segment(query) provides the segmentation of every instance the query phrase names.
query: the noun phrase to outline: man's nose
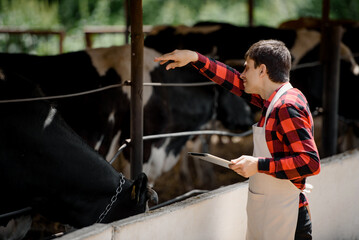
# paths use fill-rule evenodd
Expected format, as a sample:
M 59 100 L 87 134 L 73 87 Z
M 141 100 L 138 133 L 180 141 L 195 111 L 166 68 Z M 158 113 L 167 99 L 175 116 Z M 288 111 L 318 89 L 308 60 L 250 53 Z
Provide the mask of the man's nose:
M 244 71 L 240 74 L 240 78 L 243 78 L 241 79 L 245 78 L 245 72 Z

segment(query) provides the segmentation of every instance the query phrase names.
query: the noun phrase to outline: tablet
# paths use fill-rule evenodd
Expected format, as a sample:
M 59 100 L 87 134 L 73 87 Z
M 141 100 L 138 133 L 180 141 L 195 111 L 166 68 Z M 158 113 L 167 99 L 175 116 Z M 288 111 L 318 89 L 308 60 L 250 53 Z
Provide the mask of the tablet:
M 199 158 L 199 159 L 207 161 L 220 166 L 227 168 L 229 168 L 229 166 L 228 166 L 231 162 L 227 160 L 207 153 L 202 153 L 188 152 L 188 155 L 193 156 L 191 157 Z

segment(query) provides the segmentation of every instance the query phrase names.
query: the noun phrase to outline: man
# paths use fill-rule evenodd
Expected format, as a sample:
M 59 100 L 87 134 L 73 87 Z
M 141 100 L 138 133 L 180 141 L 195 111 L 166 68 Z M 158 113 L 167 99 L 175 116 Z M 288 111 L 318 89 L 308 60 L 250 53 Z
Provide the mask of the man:
M 312 239 L 312 229 L 310 216 L 308 210 L 308 203 L 305 196 L 302 192 L 305 188 L 306 177 L 320 173 L 320 160 L 313 134 L 313 121 L 306 98 L 298 89 L 294 89 L 289 82 L 289 77 L 291 65 L 291 56 L 289 51 L 282 42 L 275 40 L 264 40 L 251 45 L 245 56 L 245 68 L 242 74 L 224 64 L 189 50 L 177 50 L 154 59 L 162 64 L 171 61 L 166 67 L 167 70 L 186 65 L 190 62 L 203 75 L 237 95 L 247 99 L 256 106 L 263 108 L 261 117 L 258 123 L 253 126 L 254 151 L 252 156 L 242 156 L 231 161 L 230 168 L 244 177 L 249 177 L 249 189 L 247 207 L 248 224 L 247 229 L 247 239 L 284 239 Z

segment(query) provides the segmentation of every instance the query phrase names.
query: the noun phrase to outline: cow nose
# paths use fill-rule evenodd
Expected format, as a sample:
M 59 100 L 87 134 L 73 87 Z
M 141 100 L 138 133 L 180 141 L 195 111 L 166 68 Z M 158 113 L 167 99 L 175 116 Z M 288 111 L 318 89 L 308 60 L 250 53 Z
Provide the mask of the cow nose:
M 153 204 L 157 205 L 159 200 L 158 198 L 158 194 L 153 189 L 149 187 L 147 187 L 147 197 Z

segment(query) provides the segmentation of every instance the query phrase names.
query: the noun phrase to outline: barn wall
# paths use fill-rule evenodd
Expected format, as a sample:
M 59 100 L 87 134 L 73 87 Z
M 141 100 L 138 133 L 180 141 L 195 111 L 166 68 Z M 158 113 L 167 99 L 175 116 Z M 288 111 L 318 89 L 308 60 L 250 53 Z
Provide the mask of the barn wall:
M 246 219 L 245 209 L 247 194 L 247 183 L 238 183 L 203 194 L 173 205 L 113 223 L 109 225 L 99 224 L 86 228 L 64 236 L 60 239 L 100 239 L 104 240 L 139 239 L 245 239 Z M 354 150 L 322 160 L 322 169 L 320 175 L 308 178 L 308 182 L 314 186 L 313 192 L 308 195 L 310 203 L 313 222 L 314 239 L 359 239 L 359 209 L 356 204 L 359 197 L 359 174 L 357 174 L 359 167 L 359 150 Z
M 314 185 L 313 192 L 307 195 L 310 203 L 313 222 L 314 239 L 359 239 L 359 210 L 358 206 L 359 192 L 359 151 L 355 150 L 328 158 L 323 161 L 321 173 L 319 175 L 308 178 L 308 182 Z

